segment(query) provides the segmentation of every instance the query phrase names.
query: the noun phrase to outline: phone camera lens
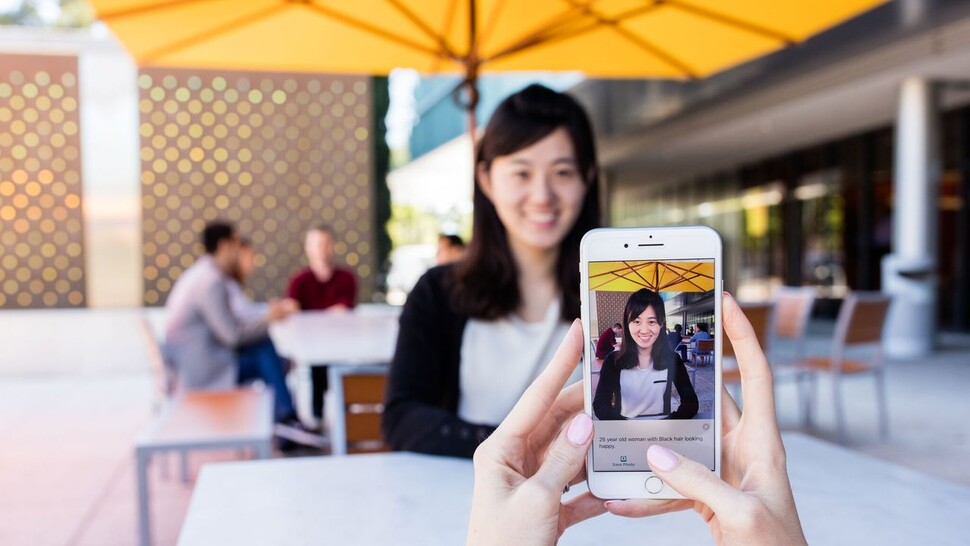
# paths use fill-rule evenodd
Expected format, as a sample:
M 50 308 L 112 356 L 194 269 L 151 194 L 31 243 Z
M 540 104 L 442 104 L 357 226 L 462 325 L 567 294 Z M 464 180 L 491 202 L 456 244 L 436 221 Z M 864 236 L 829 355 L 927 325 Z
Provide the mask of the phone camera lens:
M 628 244 L 624 244 L 624 248 L 628 248 L 629 245 Z

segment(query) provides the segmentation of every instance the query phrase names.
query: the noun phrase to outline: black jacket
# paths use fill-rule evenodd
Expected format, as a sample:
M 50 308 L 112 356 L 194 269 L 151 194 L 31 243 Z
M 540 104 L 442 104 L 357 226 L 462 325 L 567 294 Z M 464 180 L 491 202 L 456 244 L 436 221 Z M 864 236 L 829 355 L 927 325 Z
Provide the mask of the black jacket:
M 613 352 L 605 359 L 601 369 L 599 381 L 593 401 L 593 410 L 596 417 L 601 420 L 622 420 L 626 419 L 621 413 L 622 402 L 620 380 L 621 369 L 617 361 L 618 352 Z M 675 365 L 668 369 L 668 378 L 664 394 L 665 406 L 669 407 L 671 394 L 671 384 L 675 385 L 681 400 L 680 406 L 667 417 L 667 419 L 692 419 L 698 412 L 698 400 L 684 364 L 680 357 L 675 355 L 674 359 Z
M 470 458 L 479 444 L 492 433 L 498 424 L 472 424 L 457 417 L 461 342 L 468 317 L 455 311 L 451 303 L 450 293 L 452 266 L 434 267 L 423 275 L 410 293 L 401 313 L 399 335 L 389 374 L 382 428 L 385 439 L 392 449 Z

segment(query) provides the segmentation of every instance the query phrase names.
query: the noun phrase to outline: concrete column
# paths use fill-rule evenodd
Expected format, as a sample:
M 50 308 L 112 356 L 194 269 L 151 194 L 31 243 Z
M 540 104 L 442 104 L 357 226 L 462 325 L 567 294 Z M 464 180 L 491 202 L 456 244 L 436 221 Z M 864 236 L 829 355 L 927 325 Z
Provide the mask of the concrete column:
M 888 321 L 884 348 L 889 357 L 912 358 L 924 355 L 933 350 L 936 330 L 937 288 L 937 239 L 939 183 L 941 172 L 940 129 L 937 86 L 925 79 L 915 77 L 904 80 L 901 86 L 895 138 L 893 235 L 892 253 L 884 257 L 882 264 L 882 289 L 894 298 Z

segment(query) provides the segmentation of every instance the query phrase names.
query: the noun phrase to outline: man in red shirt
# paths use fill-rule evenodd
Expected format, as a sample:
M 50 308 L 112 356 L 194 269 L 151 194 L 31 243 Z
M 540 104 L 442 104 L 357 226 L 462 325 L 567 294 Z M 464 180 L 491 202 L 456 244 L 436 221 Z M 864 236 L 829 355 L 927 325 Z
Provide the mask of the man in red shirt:
M 623 334 L 622 324 L 616 322 L 612 327 L 603 330 L 598 339 L 595 351 L 595 358 L 600 364 L 609 354 L 615 350 L 616 340 L 617 337 L 622 338 Z
M 343 312 L 351 310 L 356 304 L 357 290 L 357 282 L 353 272 L 337 267 L 334 261 L 334 232 L 329 226 L 321 225 L 308 231 L 305 241 L 305 251 L 308 259 L 309 267 L 300 270 L 290 279 L 286 292 L 286 297 L 297 301 L 302 311 L 318 311 Z M 327 374 L 325 366 L 314 366 L 311 371 L 313 390 L 313 410 L 315 416 L 322 417 L 323 398 L 327 387 Z
M 337 267 L 334 261 L 334 233 L 329 226 L 320 226 L 312 229 L 307 233 L 305 241 L 305 251 L 308 259 L 309 267 L 300 270 L 290 279 L 285 296 L 296 300 L 300 305 L 301 310 L 326 310 L 339 311 L 352 309 L 356 305 L 357 282 L 353 272 Z

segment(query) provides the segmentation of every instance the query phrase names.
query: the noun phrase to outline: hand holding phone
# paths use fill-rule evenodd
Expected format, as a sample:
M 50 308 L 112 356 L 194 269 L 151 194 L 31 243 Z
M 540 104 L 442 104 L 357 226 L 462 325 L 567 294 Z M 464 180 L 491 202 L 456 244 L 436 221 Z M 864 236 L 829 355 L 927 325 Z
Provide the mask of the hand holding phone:
M 590 418 L 582 412 L 582 386 L 579 382 L 563 390 L 582 353 L 583 336 L 578 322 L 574 322 L 553 359 L 526 391 L 500 426 L 477 449 L 474 456 L 475 484 L 467 544 L 494 544 L 510 541 L 521 544 L 553 544 L 570 525 L 606 512 L 601 500 L 586 492 L 564 502 L 562 498 L 564 487 L 583 480 L 583 469 L 592 431 Z
M 703 466 L 676 453 L 671 454 L 661 453 L 654 449 L 648 454 L 651 468 L 669 485 L 685 496 L 695 500 L 694 507 L 707 521 L 712 534 L 721 545 L 750 544 L 755 540 L 776 544 L 806 544 L 796 509 L 785 465 L 786 458 L 776 419 L 772 378 L 769 366 L 752 327 L 737 304 L 728 294 L 723 297 L 724 331 L 736 353 L 746 400 L 744 418 L 732 399 L 724 392 L 723 431 L 724 474 L 720 480 Z M 654 500 L 632 499 L 606 502 L 607 510 L 614 514 L 629 517 L 643 517 L 657 514 Z M 741 483 L 748 484 L 742 491 Z

